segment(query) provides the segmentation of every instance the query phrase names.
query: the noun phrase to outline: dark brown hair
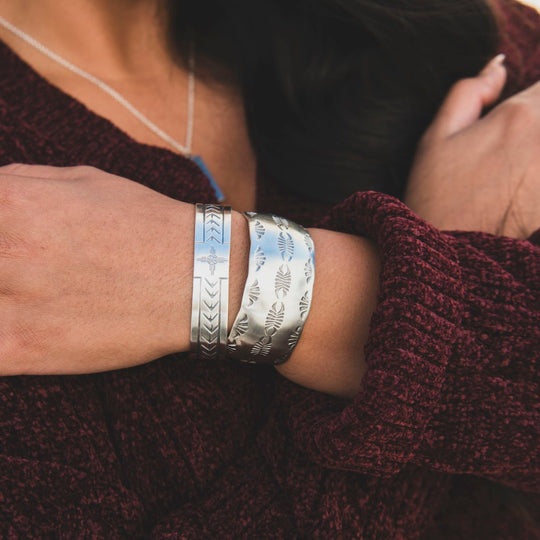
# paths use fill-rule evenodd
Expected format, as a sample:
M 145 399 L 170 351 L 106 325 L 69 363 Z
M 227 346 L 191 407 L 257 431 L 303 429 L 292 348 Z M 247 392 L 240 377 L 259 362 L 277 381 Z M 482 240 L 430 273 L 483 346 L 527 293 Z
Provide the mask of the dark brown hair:
M 399 196 L 402 192 L 416 144 L 451 84 L 458 79 L 475 74 L 496 53 L 497 25 L 488 4 L 479 0 L 168 0 L 171 44 L 183 59 L 190 42 L 196 43 L 200 74 L 220 82 L 238 84 L 244 95 L 249 132 L 261 169 L 276 181 L 285 183 L 297 191 L 330 201 L 337 201 L 357 190 L 375 189 Z

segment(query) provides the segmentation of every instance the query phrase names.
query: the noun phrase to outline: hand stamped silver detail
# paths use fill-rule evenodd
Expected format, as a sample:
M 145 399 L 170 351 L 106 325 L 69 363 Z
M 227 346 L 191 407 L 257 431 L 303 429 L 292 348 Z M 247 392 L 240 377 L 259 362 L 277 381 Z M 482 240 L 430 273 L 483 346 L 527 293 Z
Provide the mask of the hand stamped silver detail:
M 300 301 L 300 315 L 301 319 L 305 319 L 310 308 L 311 303 L 311 299 L 309 297 L 309 292 L 306 292 L 302 297 Z
M 229 344 L 228 353 L 233 358 L 252 363 L 279 364 L 284 362 L 288 359 L 299 340 L 310 306 L 315 272 L 314 247 L 310 236 L 304 228 L 283 218 L 250 212 L 245 214 L 249 224 L 251 244 L 250 250 L 248 274 L 241 307 L 228 339 Z
M 288 345 L 291 350 L 296 346 L 298 342 L 303 328 L 300 326 L 295 329 L 295 330 L 290 336 L 288 340 Z
M 244 314 L 244 315 L 240 321 L 236 324 L 232 334 L 232 338 L 233 340 L 247 332 L 248 328 L 248 319 L 247 314 Z
M 278 331 L 282 324 L 284 319 L 284 311 L 285 307 L 282 302 L 275 302 L 272 306 L 266 318 L 265 325 L 265 334 L 268 336 L 272 336 Z
M 264 251 L 260 248 L 262 247 L 258 246 L 257 249 L 254 254 L 254 263 L 255 261 L 257 271 L 261 269 L 264 265 L 266 261 L 266 257 Z
M 284 264 L 278 268 L 275 280 L 275 284 L 276 296 L 279 298 L 283 298 L 289 292 L 291 284 L 291 274 L 290 270 L 288 266 Z
M 258 221 L 256 221 L 254 226 L 254 230 L 257 236 L 257 240 L 261 240 L 259 239 L 264 235 L 266 231 L 263 225 Z
M 252 356 L 267 357 L 270 353 L 272 347 L 271 338 L 268 336 L 264 336 L 257 341 L 257 343 L 252 347 L 250 352 Z
M 258 280 L 254 280 L 256 281 L 250 286 L 248 293 L 248 306 L 251 306 L 258 298 L 260 294 L 260 288 L 258 285 Z
M 294 242 L 290 233 L 285 233 L 281 232 L 278 237 L 278 248 L 280 252 L 282 259 L 287 262 L 291 261 L 294 254 Z
M 304 237 L 304 242 L 306 247 L 310 253 L 313 253 L 314 251 L 314 246 L 313 241 L 309 233 L 306 232 L 305 236 Z
M 191 351 L 198 357 L 204 359 L 213 359 L 224 355 L 227 347 L 228 280 L 229 276 L 230 241 L 231 231 L 231 209 L 223 206 L 197 204 L 195 214 L 194 272 L 192 306 L 191 329 Z
M 310 281 L 313 275 L 313 266 L 310 258 L 306 263 L 304 267 L 304 271 L 307 283 L 309 284 Z
M 201 257 L 197 258 L 197 262 L 203 262 L 208 263 L 210 272 L 213 277 L 216 268 L 216 264 L 224 262 L 228 262 L 226 258 L 217 256 L 215 248 L 212 246 L 210 246 L 210 251 L 208 255 Z

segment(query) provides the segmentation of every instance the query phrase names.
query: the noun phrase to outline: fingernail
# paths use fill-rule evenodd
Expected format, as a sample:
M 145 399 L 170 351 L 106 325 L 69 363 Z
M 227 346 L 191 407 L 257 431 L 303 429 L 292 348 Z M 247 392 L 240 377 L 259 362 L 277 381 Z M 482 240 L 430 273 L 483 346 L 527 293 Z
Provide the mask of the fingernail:
M 505 64 L 504 63 L 506 59 L 506 55 L 504 53 L 500 53 L 491 60 L 490 64 L 499 65 Z
M 502 53 L 496 56 L 490 60 L 481 73 L 483 75 L 490 75 L 496 72 L 497 69 L 503 65 L 506 59 L 506 54 Z

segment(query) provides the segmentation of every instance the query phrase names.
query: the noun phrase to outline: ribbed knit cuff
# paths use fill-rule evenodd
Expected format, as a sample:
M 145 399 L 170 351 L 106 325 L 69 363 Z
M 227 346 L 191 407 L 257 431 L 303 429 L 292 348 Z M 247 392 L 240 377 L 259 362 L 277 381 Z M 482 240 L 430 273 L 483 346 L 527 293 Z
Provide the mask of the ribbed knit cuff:
M 361 390 L 352 403 L 346 404 L 283 381 L 278 398 L 278 402 L 299 445 L 313 460 L 331 468 L 350 469 L 377 474 L 389 474 L 397 472 L 409 461 L 432 415 L 444 382 L 447 362 L 452 353 L 461 318 L 463 291 L 457 259 L 448 237 L 420 220 L 401 203 L 391 197 L 377 193 L 358 193 L 334 209 L 320 226 L 343 232 L 365 236 L 377 242 L 381 257 L 380 290 L 365 351 L 368 368 Z

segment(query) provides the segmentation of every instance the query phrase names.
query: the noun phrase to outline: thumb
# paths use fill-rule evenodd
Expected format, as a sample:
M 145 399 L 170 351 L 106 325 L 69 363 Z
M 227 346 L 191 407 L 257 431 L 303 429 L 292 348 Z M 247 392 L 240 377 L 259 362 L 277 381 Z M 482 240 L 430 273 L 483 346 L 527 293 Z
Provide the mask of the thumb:
M 479 119 L 484 107 L 494 104 L 503 90 L 506 80 L 506 70 L 503 64 L 505 59 L 504 54 L 499 54 L 488 63 L 478 76 L 458 81 L 450 90 L 434 120 L 426 133 L 430 139 L 440 139 L 449 137 L 466 128 Z

